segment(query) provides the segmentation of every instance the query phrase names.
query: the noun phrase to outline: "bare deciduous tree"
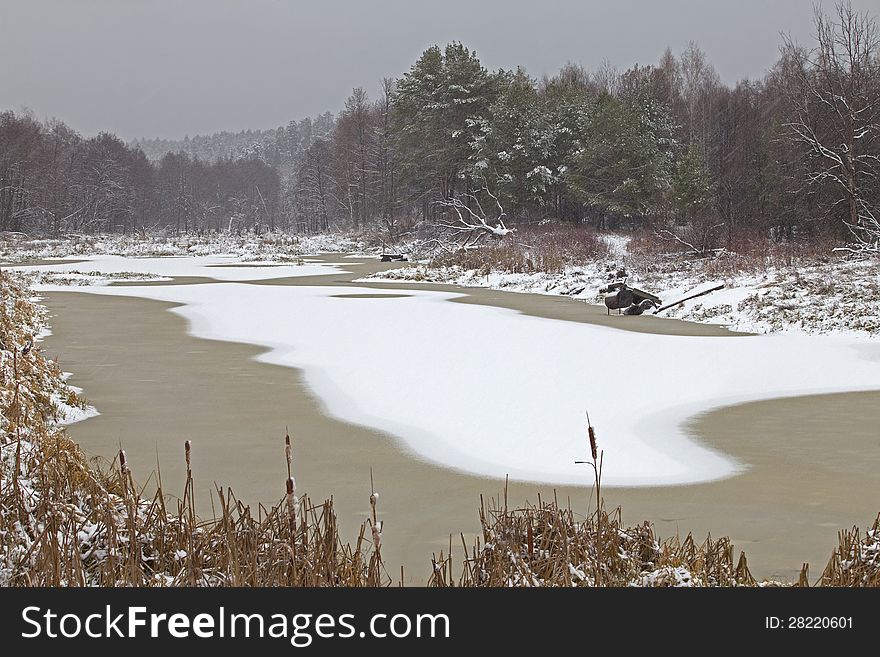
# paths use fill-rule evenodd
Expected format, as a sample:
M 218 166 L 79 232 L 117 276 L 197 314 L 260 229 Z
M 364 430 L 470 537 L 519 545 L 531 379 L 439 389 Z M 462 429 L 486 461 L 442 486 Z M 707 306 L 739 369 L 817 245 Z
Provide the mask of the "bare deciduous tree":
M 703 51 L 695 42 L 690 42 L 687 48 L 681 55 L 679 61 L 679 70 L 681 78 L 682 88 L 687 114 L 687 122 L 689 130 L 688 141 L 690 145 L 699 144 L 702 155 L 706 156 L 705 148 L 708 140 L 707 136 L 710 120 L 709 115 L 709 97 L 711 93 L 719 84 L 719 77 Z
M 861 250 L 880 251 L 880 213 L 878 209 L 880 176 L 880 35 L 875 20 L 867 14 L 856 12 L 849 3 L 839 3 L 832 17 L 816 11 L 815 20 L 817 46 L 809 51 L 800 47 L 788 38 L 783 51 L 793 80 L 789 93 L 793 115 L 787 126 L 793 139 L 807 148 L 810 162 L 806 183 L 831 190 L 830 212 L 839 214 Z

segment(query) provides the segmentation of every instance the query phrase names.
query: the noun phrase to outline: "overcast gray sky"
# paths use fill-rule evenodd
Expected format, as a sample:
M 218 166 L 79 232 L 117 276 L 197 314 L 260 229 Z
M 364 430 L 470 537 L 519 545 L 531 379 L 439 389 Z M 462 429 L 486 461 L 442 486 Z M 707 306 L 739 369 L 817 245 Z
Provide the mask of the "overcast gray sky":
M 487 68 L 524 66 L 533 76 L 552 73 L 569 60 L 594 69 L 605 58 L 619 68 L 656 62 L 668 44 L 678 53 L 693 39 L 705 50 L 724 81 L 732 83 L 744 77 L 760 77 L 776 60 L 782 30 L 805 42 L 811 37 L 812 2 L 808 0 L 467 0 L 239 0 L 0 0 L 0 109 L 31 108 L 39 118 L 58 117 L 86 135 L 107 129 L 126 139 L 143 136 L 176 137 L 217 131 L 272 127 L 328 110 L 337 111 L 354 86 L 364 86 L 374 97 L 382 76 L 403 74 L 428 45 L 458 40 L 475 49 Z M 876 10 L 876 0 L 852 0 L 855 8 Z

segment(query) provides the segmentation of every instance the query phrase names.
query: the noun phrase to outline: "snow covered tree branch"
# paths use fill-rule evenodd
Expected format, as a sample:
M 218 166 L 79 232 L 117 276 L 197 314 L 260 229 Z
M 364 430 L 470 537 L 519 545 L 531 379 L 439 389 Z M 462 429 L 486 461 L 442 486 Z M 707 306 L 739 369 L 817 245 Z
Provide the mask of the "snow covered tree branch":
M 505 225 L 506 213 L 498 196 L 489 189 L 488 185 L 484 183 L 483 186 L 473 192 L 462 193 L 445 198 L 436 202 L 443 210 L 437 225 L 440 230 L 461 248 L 468 248 L 478 245 L 488 238 L 501 239 L 513 233 L 516 229 Z M 491 206 L 491 215 L 486 212 L 480 199 L 481 195 Z

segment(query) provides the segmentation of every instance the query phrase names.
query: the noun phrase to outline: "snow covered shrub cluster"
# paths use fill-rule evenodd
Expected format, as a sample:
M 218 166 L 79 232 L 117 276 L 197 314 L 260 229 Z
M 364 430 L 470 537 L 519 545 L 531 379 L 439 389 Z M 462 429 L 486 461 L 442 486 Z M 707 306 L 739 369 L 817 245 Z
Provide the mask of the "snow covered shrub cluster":
M 5 439 L 34 427 L 48 426 L 71 406 L 82 406 L 82 402 L 64 382 L 62 374 L 55 363 L 43 358 L 37 344 L 40 336 L 46 327 L 45 310 L 31 299 L 25 278 L 0 271 L 0 362 L 0 374 L 2 378 L 0 389 L 0 428 Z
M 835 267 L 814 267 L 780 272 L 770 284 L 756 290 L 738 304 L 737 311 L 758 326 L 774 331 L 792 327 L 821 333 L 844 330 L 880 335 L 880 277 L 877 266 L 869 262 L 842 263 Z
M 59 427 L 59 421 L 86 406 L 72 389 L 65 385 L 63 375 L 55 363 L 44 358 L 37 345 L 38 338 L 45 325 L 45 312 L 32 301 L 23 278 L 0 272 L 0 412 L 0 469 L 3 485 L 0 495 L 0 584 L 12 583 L 21 564 L 32 562 L 34 541 L 38 535 L 48 536 L 47 521 L 68 514 L 70 509 L 46 493 L 61 480 L 57 476 L 59 469 L 70 469 L 62 479 L 76 482 L 82 474 L 83 459 L 76 446 L 68 441 Z
M 827 586 L 866 587 L 880 587 L 880 514 L 863 536 L 857 527 L 839 533 L 839 544 L 832 555 L 820 579 L 820 583 Z
M 562 508 L 553 502 L 511 510 L 495 507 L 481 509 L 482 538 L 465 564 L 459 584 L 465 586 L 641 586 L 753 586 L 757 584 L 749 571 L 744 553 L 735 561 L 733 546 L 727 538 L 696 543 L 689 534 L 682 542 L 676 538 L 662 541 L 655 536 L 652 526 L 648 522 L 630 527 L 623 525 L 619 508 L 610 514 L 602 509 L 581 520 L 568 508 Z M 434 585 L 451 584 L 452 577 L 444 563 L 435 564 Z
M 611 252 L 609 245 L 596 231 L 582 226 L 572 225 L 520 226 L 514 239 L 486 243 L 483 247 L 472 249 L 459 249 L 438 254 L 430 264 L 437 267 L 457 267 L 463 270 L 481 270 L 487 273 L 495 271 L 517 274 L 541 272 L 549 274 L 557 274 L 565 271 L 567 267 L 608 258 Z

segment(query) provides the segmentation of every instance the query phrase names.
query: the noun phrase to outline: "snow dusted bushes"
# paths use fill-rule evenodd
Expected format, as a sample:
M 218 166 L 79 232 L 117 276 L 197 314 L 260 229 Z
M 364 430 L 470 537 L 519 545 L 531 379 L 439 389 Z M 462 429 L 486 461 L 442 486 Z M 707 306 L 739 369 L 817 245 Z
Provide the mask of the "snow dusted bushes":
M 4 436 L 27 435 L 28 430 L 45 428 L 61 416 L 66 406 L 83 404 L 63 381 L 62 374 L 55 363 L 43 358 L 35 343 L 45 326 L 45 310 L 31 300 L 25 278 L 0 271 L 0 362 L 0 412 L 0 429 Z
M 592 229 L 584 226 L 566 224 L 562 225 L 528 225 L 518 227 L 516 234 L 501 241 L 491 242 L 477 248 L 462 249 L 440 254 L 432 260 L 431 265 L 441 267 L 458 267 L 465 270 L 498 271 L 510 273 L 531 273 L 535 272 L 556 273 L 562 272 L 565 267 L 606 258 L 611 253 L 608 244 Z
M 610 513 L 602 508 L 580 521 L 570 508 L 561 508 L 555 500 L 512 510 L 498 503 L 481 507 L 482 535 L 464 562 L 458 586 L 650 586 L 753 586 L 757 584 L 749 571 L 744 553 L 734 559 L 734 547 L 727 537 L 698 543 L 689 535 L 682 541 L 676 538 L 663 541 L 656 536 L 649 522 L 626 528 L 619 508 Z M 433 586 L 447 586 L 455 583 L 451 559 L 443 559 L 442 553 L 431 581 Z
M 880 334 L 880 284 L 876 264 L 868 262 L 841 263 L 831 271 L 824 267 L 802 267 L 780 272 L 776 277 L 776 282 L 744 298 L 737 306 L 737 312 L 748 317 L 757 325 L 773 332 L 793 327 L 820 333 L 844 330 L 866 333 L 872 335 Z
M 650 522 L 628 527 L 623 524 L 620 507 L 609 513 L 602 507 L 581 521 L 570 508 L 561 508 L 555 500 L 508 510 L 506 501 L 480 506 L 482 534 L 468 554 L 467 546 L 460 576 L 456 582 L 452 559 L 442 553 L 434 561 L 434 571 L 429 582 L 430 586 L 503 587 L 538 586 L 610 586 L 665 587 L 810 586 L 807 563 L 803 566 L 798 582 L 757 581 L 750 572 L 744 551 L 736 556 L 734 546 L 727 537 L 697 542 L 690 533 L 682 540 L 676 537 L 663 540 L 656 536 Z M 858 528 L 840 532 L 839 543 L 815 586 L 880 587 L 880 520 L 879 516 L 863 536 Z
M 865 533 L 863 538 L 858 527 L 839 532 L 839 543 L 832 555 L 820 579 L 820 583 L 825 586 L 854 587 L 880 587 L 880 514 L 872 526 Z
M 0 425 L 0 471 L 2 475 L 2 491 L 0 495 L 0 584 L 13 583 L 18 576 L 20 563 L 32 563 L 37 556 L 34 550 L 36 539 L 57 540 L 50 528 L 54 520 L 70 511 L 63 501 L 47 491 L 58 492 L 69 483 L 82 484 L 84 460 L 75 445 L 69 442 L 56 424 L 67 408 L 85 405 L 64 383 L 62 374 L 54 363 L 45 359 L 34 343 L 44 326 L 44 312 L 31 300 L 23 279 L 0 271 Z M 37 583 L 28 574 L 21 583 Z

